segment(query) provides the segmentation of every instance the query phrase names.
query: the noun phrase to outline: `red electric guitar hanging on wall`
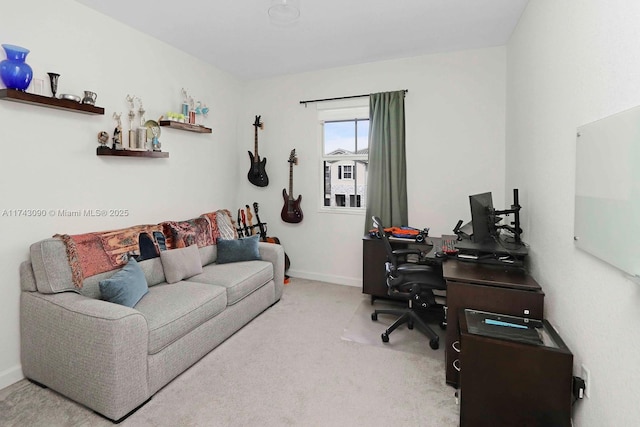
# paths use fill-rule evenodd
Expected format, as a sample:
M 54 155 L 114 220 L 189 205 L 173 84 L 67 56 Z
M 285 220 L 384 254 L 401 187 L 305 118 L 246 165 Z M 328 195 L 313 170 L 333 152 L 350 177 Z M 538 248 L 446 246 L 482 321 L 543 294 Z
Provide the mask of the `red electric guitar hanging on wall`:
M 287 195 L 287 190 L 283 188 L 284 205 L 281 212 L 281 219 L 286 222 L 291 223 L 297 223 L 301 222 L 303 218 L 303 214 L 300 208 L 301 196 L 300 194 L 297 199 L 293 199 L 293 165 L 298 163 L 295 150 L 293 149 L 290 154 L 289 161 L 289 192 Z
M 248 151 L 251 163 L 250 169 L 248 173 L 248 180 L 253 184 L 259 187 L 266 187 L 270 183 L 265 169 L 266 165 L 266 158 L 261 159 L 258 153 L 258 128 L 263 129 L 263 124 L 260 120 L 261 116 L 255 116 L 255 121 L 253 125 L 255 127 L 254 146 L 254 154 Z

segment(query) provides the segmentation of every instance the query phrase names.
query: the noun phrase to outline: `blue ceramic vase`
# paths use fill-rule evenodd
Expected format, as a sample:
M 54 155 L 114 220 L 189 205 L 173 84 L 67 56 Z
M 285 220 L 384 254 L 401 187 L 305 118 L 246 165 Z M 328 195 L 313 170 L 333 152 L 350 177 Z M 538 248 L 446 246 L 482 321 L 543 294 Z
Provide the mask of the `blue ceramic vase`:
M 2 47 L 5 51 L 7 59 L 0 61 L 0 78 L 6 87 L 10 89 L 15 89 L 24 91 L 29 85 L 33 76 L 33 70 L 25 61 L 27 55 L 30 51 L 29 50 L 18 46 L 7 44 L 2 44 Z

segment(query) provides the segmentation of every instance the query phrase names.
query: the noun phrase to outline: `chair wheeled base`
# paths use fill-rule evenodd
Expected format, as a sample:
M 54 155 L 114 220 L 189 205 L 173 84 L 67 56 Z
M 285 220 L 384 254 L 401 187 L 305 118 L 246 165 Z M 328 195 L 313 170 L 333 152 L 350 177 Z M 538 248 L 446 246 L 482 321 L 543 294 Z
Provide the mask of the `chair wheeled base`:
M 409 330 L 412 329 L 417 325 L 419 330 L 429 338 L 429 345 L 433 350 L 437 350 L 439 347 L 439 337 L 423 320 L 414 309 L 410 308 L 405 309 L 376 309 L 371 315 L 371 319 L 377 322 L 379 314 L 387 314 L 399 316 L 400 317 L 381 334 L 381 338 L 384 343 L 389 343 L 389 334 L 402 325 L 406 323 Z M 446 326 L 443 320 L 440 324 L 441 329 L 445 329 Z M 430 309 L 436 308 L 431 305 Z

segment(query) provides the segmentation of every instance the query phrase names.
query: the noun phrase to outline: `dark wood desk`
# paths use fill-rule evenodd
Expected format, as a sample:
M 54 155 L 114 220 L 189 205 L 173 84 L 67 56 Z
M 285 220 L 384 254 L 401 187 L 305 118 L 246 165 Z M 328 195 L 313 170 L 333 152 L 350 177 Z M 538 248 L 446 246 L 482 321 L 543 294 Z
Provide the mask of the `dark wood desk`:
M 385 263 L 387 259 L 387 255 L 383 243 L 380 239 L 367 236 L 363 237 L 363 293 L 371 296 L 372 303 L 377 298 L 389 298 L 386 280 Z M 409 239 L 389 239 L 393 249 L 402 249 L 411 248 L 419 250 L 426 253 L 426 258 L 431 260 L 431 264 L 440 267 L 441 261 L 435 258 L 435 252 L 440 246 L 441 238 L 435 237 L 427 237 L 423 243 L 418 243 Z
M 507 267 L 480 264 L 449 259 L 443 263 L 443 275 L 447 282 L 447 322 L 445 355 L 447 384 L 455 387 L 459 387 L 460 347 L 459 313 L 460 309 L 468 308 L 542 320 L 543 315 L 544 294 L 535 280 L 520 270 Z

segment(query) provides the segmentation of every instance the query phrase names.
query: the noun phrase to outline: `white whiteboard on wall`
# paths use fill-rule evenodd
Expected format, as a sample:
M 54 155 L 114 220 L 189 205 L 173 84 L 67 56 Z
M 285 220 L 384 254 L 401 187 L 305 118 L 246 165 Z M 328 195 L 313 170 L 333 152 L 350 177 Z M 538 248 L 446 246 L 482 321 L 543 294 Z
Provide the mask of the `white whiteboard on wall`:
M 640 107 L 636 107 L 585 125 L 578 128 L 576 152 L 576 181 L 574 234 L 577 247 L 607 262 L 633 276 L 640 276 Z

